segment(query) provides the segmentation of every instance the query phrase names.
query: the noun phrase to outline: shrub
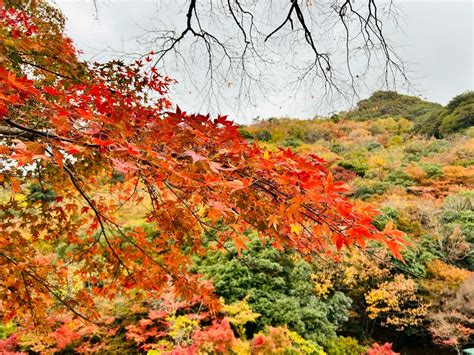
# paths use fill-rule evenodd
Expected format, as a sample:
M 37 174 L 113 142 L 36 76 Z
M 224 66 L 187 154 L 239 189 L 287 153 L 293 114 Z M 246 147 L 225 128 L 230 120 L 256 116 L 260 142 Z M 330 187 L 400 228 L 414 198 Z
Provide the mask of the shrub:
M 333 143 L 332 145 L 331 143 L 330 149 L 333 153 L 340 154 L 344 152 L 345 151 L 345 147 L 342 144 L 338 143 Z
M 308 341 L 303 338 L 296 333 L 289 330 L 283 327 L 269 327 L 265 333 L 257 334 L 252 341 L 252 354 L 263 354 L 261 355 L 270 354 L 305 354 L 324 355 L 326 354 L 321 347 L 319 347 L 316 343 Z
M 429 318 L 431 322 L 430 327 L 430 331 L 435 342 L 440 345 L 447 347 L 452 347 L 459 355 L 464 346 L 472 343 L 472 339 L 474 332 L 474 323 L 471 321 L 474 313 L 474 299 L 472 296 L 474 293 L 474 275 L 464 281 L 454 296 L 448 299 L 437 312 L 430 314 Z
M 439 128 L 441 121 L 440 115 L 442 111 L 441 106 L 440 108 L 431 112 L 428 112 L 420 116 L 415 123 L 413 131 L 420 134 L 427 136 L 435 137 L 437 138 L 441 138 L 441 134 Z
M 15 333 L 17 329 L 17 327 L 14 323 L 10 322 L 8 323 L 0 323 L 0 340 L 4 340 L 8 338 L 9 338 L 9 336 Z
M 306 143 L 311 144 L 316 142 L 319 140 L 323 140 L 330 141 L 332 137 L 331 131 L 329 129 L 325 128 L 323 130 L 323 126 L 315 128 L 310 128 L 304 131 L 304 132 L 301 139 Z
M 407 143 L 404 148 L 405 158 L 405 160 L 410 162 L 417 161 L 424 155 L 424 153 L 426 146 L 426 141 L 418 140 L 414 140 L 412 141 Z
M 426 174 L 428 178 L 433 179 L 439 178 L 443 175 L 442 166 L 438 164 L 435 164 L 421 163 L 420 166 Z
M 355 173 L 360 176 L 365 176 L 366 172 L 368 169 L 368 165 L 364 158 L 360 156 L 354 156 L 354 157 L 340 161 L 337 164 L 341 167 L 345 169 L 353 171 Z
M 293 137 L 288 137 L 290 138 L 286 138 L 282 143 L 283 146 L 286 147 L 290 147 L 295 148 L 299 146 L 303 143 L 302 141 Z
M 386 326 L 393 327 L 398 330 L 403 330 L 406 328 L 422 326 L 423 319 L 427 312 L 428 303 L 423 300 L 418 294 L 418 284 L 412 279 L 407 278 L 402 274 L 397 274 L 392 280 L 380 283 L 376 288 L 365 294 L 365 299 L 367 306 L 366 310 L 369 318 L 373 320 L 380 319 L 382 326 Z
M 366 148 L 368 151 L 372 151 L 377 149 L 381 147 L 382 145 L 377 142 L 372 141 L 366 144 Z
M 346 169 L 340 166 L 336 165 L 331 170 L 333 177 L 334 180 L 337 181 L 349 182 L 355 179 L 357 176 L 354 172 Z
M 402 170 L 396 170 L 387 175 L 387 176 L 385 180 L 392 185 L 397 185 L 407 187 L 413 185 L 414 183 L 413 179 L 406 173 Z
M 272 135 L 269 130 L 265 130 L 267 129 L 259 131 L 255 134 L 255 138 L 260 141 L 267 141 L 265 142 L 271 141 L 272 137 Z
M 449 196 L 445 201 L 442 207 L 441 213 L 439 217 L 439 245 L 445 256 L 448 261 L 453 262 L 460 266 L 465 267 L 474 271 L 474 256 L 471 254 L 474 247 L 474 191 L 470 191 Z
M 469 186 L 470 184 L 474 183 L 474 165 L 466 168 L 462 166 L 456 166 L 448 165 L 443 167 L 443 175 L 446 179 L 452 183 L 461 184 Z
M 353 193 L 353 197 L 359 199 L 365 200 L 369 198 L 373 195 L 380 195 L 384 194 L 389 187 L 391 185 L 385 182 L 373 181 L 365 181 L 364 183 L 360 183 L 356 188 L 355 192 Z
M 448 140 L 444 139 L 435 139 L 430 143 L 426 149 L 425 154 L 425 155 L 436 154 L 443 152 L 449 149 L 450 148 L 450 144 Z
M 420 167 L 420 166 L 413 164 L 411 164 L 405 168 L 405 172 L 414 180 L 419 183 L 423 183 L 428 176 L 428 175 L 425 170 Z
M 474 191 L 467 192 L 464 192 L 449 196 L 445 201 L 442 208 L 442 213 L 440 217 L 440 221 L 444 229 L 445 228 L 452 229 L 452 226 L 459 225 L 461 229 L 468 237 L 470 242 L 474 242 Z
M 51 202 L 55 201 L 56 197 L 56 193 L 50 188 L 46 188 L 39 184 L 33 184 L 31 185 L 30 186 L 30 190 L 28 196 L 28 200 L 32 202 L 45 202 L 43 203 Z
M 243 138 L 248 139 L 252 139 L 254 138 L 252 134 L 250 132 L 243 128 L 239 128 L 239 131 Z
M 391 220 L 395 222 L 397 221 L 399 216 L 398 211 L 394 209 L 389 207 L 386 207 L 381 209 L 381 214 L 375 217 L 372 223 L 379 231 L 383 230 L 386 224 Z
M 324 347 L 327 353 L 333 355 L 360 355 L 365 353 L 367 349 L 364 345 L 359 344 L 357 340 L 351 337 L 343 337 L 339 336 L 339 337 L 328 340 L 324 345 Z
M 288 131 L 289 138 L 291 138 L 295 140 L 303 140 L 305 136 L 306 132 L 302 126 L 302 122 L 297 122 L 300 124 L 290 126 L 289 130 Z
M 438 257 L 439 257 L 435 240 L 429 235 L 423 235 L 418 241 L 411 241 L 413 246 L 412 248 L 407 248 L 401 253 L 403 257 L 403 262 L 397 259 L 392 259 L 395 266 L 400 268 L 404 274 L 408 277 L 414 274 L 420 277 L 425 277 L 427 273 L 426 267 L 426 263 L 430 262 Z
M 398 146 L 403 144 L 404 142 L 403 138 L 401 136 L 397 135 L 391 137 L 388 143 L 388 146 Z

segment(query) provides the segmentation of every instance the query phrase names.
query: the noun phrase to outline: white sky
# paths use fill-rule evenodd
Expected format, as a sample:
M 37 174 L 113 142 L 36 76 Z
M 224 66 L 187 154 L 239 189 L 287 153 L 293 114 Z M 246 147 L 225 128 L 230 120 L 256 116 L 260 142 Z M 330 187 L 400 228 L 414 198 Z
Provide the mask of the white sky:
M 399 29 L 388 29 L 387 36 L 396 47 L 398 54 L 409 63 L 409 75 L 415 90 L 410 94 L 417 94 L 429 100 L 445 104 L 455 95 L 474 88 L 474 0 L 393 0 L 400 12 Z M 99 12 L 98 19 L 94 17 L 95 12 L 92 2 L 87 0 L 57 0 L 57 3 L 67 17 L 67 32 L 73 38 L 77 47 L 83 50 L 85 58 L 109 59 L 114 56 L 113 51 L 142 51 L 135 39 L 146 28 L 157 25 L 157 17 L 166 15 L 167 11 L 162 8 L 159 0 L 152 1 L 142 0 L 129 1 L 109 0 L 97 0 L 99 4 Z M 216 112 L 227 114 L 239 123 L 247 123 L 255 116 L 265 117 L 286 116 L 304 118 L 348 108 L 348 102 L 334 102 L 332 107 L 317 108 L 315 102 L 304 95 L 292 97 L 284 91 L 271 92 L 267 95 L 255 97 L 256 104 L 238 107 L 235 100 L 226 101 L 218 107 L 208 105 L 197 93 L 195 89 L 187 86 L 182 78 L 172 94 L 172 100 L 189 112 Z M 370 87 L 359 92 L 362 98 L 366 97 L 378 87 Z M 270 82 L 280 83 L 282 79 L 276 71 Z M 167 73 L 179 78 L 184 73 Z

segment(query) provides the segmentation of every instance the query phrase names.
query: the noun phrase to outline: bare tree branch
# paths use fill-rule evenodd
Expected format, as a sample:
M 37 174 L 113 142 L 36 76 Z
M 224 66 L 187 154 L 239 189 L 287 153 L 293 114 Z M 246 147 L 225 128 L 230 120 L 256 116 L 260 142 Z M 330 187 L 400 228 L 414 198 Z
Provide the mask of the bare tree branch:
M 288 0 L 288 5 L 277 4 L 271 1 L 229 0 L 216 3 L 211 0 L 190 0 L 185 2 L 185 27 L 180 31 L 166 29 L 165 23 L 156 29 L 146 29 L 139 42 L 158 54 L 153 66 L 183 74 L 193 85 L 206 100 L 218 102 L 221 98 L 227 101 L 235 83 L 237 100 L 252 104 L 255 99 L 254 90 L 258 90 L 265 97 L 271 89 L 278 90 L 266 78 L 267 72 L 281 68 L 291 68 L 291 72 L 281 73 L 288 76 L 290 83 L 283 83 L 285 91 L 294 90 L 294 96 L 303 90 L 313 96 L 318 87 L 324 89 L 324 97 L 329 100 L 334 95 L 350 101 L 358 96 L 358 86 L 366 85 L 365 78 L 369 72 L 372 78 L 376 70 L 382 71 L 381 82 L 385 87 L 395 87 L 399 80 L 409 84 L 404 63 L 386 39 L 383 23 L 395 15 L 393 2 L 383 8 L 373 0 L 365 0 L 356 4 L 349 0 L 328 0 L 315 3 L 312 7 L 301 0 Z M 199 66 L 207 56 L 207 70 L 203 73 Z M 199 73 L 205 74 L 205 80 L 195 80 Z M 344 46 L 339 46 L 337 42 L 340 35 L 343 39 Z M 337 60 L 344 58 L 342 66 Z M 221 89 L 227 86 L 225 95 Z M 282 21 L 279 13 L 285 14 Z

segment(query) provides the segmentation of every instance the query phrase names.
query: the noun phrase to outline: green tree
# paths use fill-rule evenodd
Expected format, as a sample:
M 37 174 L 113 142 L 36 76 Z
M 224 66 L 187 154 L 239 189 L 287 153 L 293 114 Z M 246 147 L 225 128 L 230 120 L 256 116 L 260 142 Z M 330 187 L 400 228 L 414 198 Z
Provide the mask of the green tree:
M 280 251 L 268 245 L 263 245 L 261 241 L 252 237 L 247 250 L 242 252 L 241 257 L 236 258 L 234 254 L 235 248 L 229 247 L 230 253 L 214 251 L 209 252 L 207 256 L 196 261 L 196 270 L 212 279 L 218 295 L 223 297 L 227 304 L 246 299 L 253 311 L 261 315 L 256 321 L 256 328 L 252 331 L 258 331 L 269 325 L 274 326 L 287 325 L 289 329 L 296 332 L 306 338 L 322 344 L 326 339 L 335 337 L 337 328 L 348 319 L 348 311 L 351 305 L 351 300 L 341 292 L 336 292 L 324 300 L 314 295 L 314 286 L 311 280 L 312 269 L 310 265 L 304 261 L 298 259 L 295 254 L 289 251 Z

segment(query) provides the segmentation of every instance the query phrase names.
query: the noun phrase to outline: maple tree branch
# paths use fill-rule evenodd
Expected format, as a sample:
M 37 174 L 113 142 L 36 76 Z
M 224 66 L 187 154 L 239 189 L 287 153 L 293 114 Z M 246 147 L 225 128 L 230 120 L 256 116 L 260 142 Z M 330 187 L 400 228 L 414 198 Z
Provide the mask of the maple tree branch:
M 237 18 L 234 10 L 231 4 L 230 0 L 227 0 L 228 7 L 229 11 L 230 12 L 232 17 L 239 28 L 242 34 L 244 39 L 244 43 L 247 45 L 251 43 L 248 39 L 247 37 L 247 33 L 244 28 L 242 24 Z
M 100 233 L 88 249 L 89 251 L 96 244 L 99 242 L 101 236 L 103 235 L 109 247 L 112 251 L 114 255 L 118 260 L 120 265 L 124 267 L 130 277 L 137 283 L 137 281 L 130 272 L 128 268 L 117 254 L 111 244 L 106 235 L 104 221 L 113 225 L 122 237 L 136 248 L 156 265 L 163 269 L 171 278 L 172 280 L 176 279 L 175 275 L 167 268 L 161 263 L 154 258 L 143 248 L 125 234 L 117 223 L 113 221 L 109 218 L 100 212 L 93 202 L 87 194 L 82 188 L 71 170 L 66 166 L 64 168 L 69 175 L 75 187 L 86 201 L 93 211 L 99 224 L 101 229 Z M 136 185 L 138 185 L 138 181 Z
M 330 231 L 343 238 L 347 238 L 347 236 L 344 232 L 348 229 L 352 228 L 354 221 L 350 222 L 352 223 L 344 229 L 339 228 L 337 225 L 337 220 L 328 221 L 328 218 L 323 218 L 322 216 L 326 210 L 326 209 L 320 212 L 316 212 L 313 207 L 306 203 L 301 206 L 306 210 L 301 214 L 314 222 L 321 225 L 326 225 Z M 260 179 L 264 183 L 272 187 L 270 189 L 263 185 L 259 182 L 255 181 L 252 185 L 258 188 L 264 192 L 270 195 L 278 202 L 283 202 L 287 205 L 289 205 L 289 201 L 294 197 L 285 193 L 278 188 L 274 183 Z M 300 224 L 310 235 L 314 237 L 314 240 L 319 241 L 301 222 Z M 240 176 L 250 177 L 252 176 L 242 171 L 237 172 L 242 175 Z M 384 234 L 385 237 L 390 240 L 394 240 L 391 236 L 385 233 Z M 278 195 L 285 197 L 283 201 L 279 200 Z
M 28 288 L 26 279 L 24 271 L 22 269 L 21 274 L 23 283 L 28 300 L 30 310 L 34 325 L 36 326 L 37 324 L 36 317 L 33 305 L 32 306 L 32 301 L 30 292 Z
M 179 200 L 182 205 L 188 210 L 198 223 L 204 231 L 208 233 L 208 234 L 217 244 L 223 248 L 231 255 L 233 254 L 227 247 L 210 233 L 209 232 L 209 228 L 218 231 L 218 229 L 210 225 L 205 222 L 198 216 L 196 214 L 189 206 L 186 202 L 174 189 L 168 182 L 164 181 L 164 185 L 168 187 L 168 188 Z
M 50 294 L 62 304 L 70 311 L 78 317 L 88 322 L 98 325 L 101 323 L 97 323 L 78 311 L 71 305 L 65 299 L 59 295 L 61 292 L 57 287 L 53 285 L 43 278 L 35 273 L 34 271 L 23 268 L 22 271 L 24 274 L 30 277 L 37 282 L 46 289 L 49 294 Z M 4 258 L 8 262 L 16 266 L 20 263 L 12 257 L 6 254 L 0 250 L 0 256 Z
M 367 248 L 364 252 L 360 246 L 355 246 L 364 253 L 366 253 L 371 257 L 375 259 L 376 259 L 384 264 L 395 268 L 403 272 L 403 273 L 407 273 L 417 279 L 429 280 L 431 282 L 435 282 L 435 280 L 433 280 L 421 274 L 418 274 L 408 269 L 403 268 L 389 260 L 383 258 L 377 255 L 373 252 L 368 249 Z M 436 281 L 442 284 L 446 284 L 449 282 L 445 281 L 440 281 Z
M 114 213 L 116 213 L 127 203 L 137 194 L 138 194 L 138 187 L 140 180 L 140 174 L 136 179 L 133 190 L 129 196 L 128 197 L 128 198 L 121 202 L 119 206 L 117 206 L 113 212 Z
M 19 62 L 23 64 L 29 65 L 38 69 L 42 70 L 59 77 L 70 80 L 75 80 L 75 78 L 59 73 L 45 67 L 29 61 L 23 60 L 25 59 L 20 59 Z
M 33 140 L 38 137 L 38 135 L 24 130 L 9 126 L 0 125 L 0 136 L 4 137 L 5 138 L 22 138 L 30 140 Z
M 85 147 L 92 148 L 99 148 L 100 146 L 96 144 L 86 143 L 75 140 L 57 135 L 49 131 L 43 131 L 28 127 L 15 122 L 8 118 L 4 117 L 2 119 L 8 126 L 0 125 L 0 135 L 9 138 L 26 138 L 29 140 L 34 140 L 39 137 L 60 141 L 71 143 L 78 144 Z
M 106 233 L 105 226 L 102 220 L 102 215 L 94 203 L 87 194 L 82 188 L 76 178 L 73 172 L 66 166 L 64 166 L 64 169 L 69 176 L 74 186 L 92 209 L 99 224 L 101 229 L 101 233 L 104 237 L 107 244 L 112 253 L 119 263 L 119 264 L 123 266 L 127 273 L 134 282 L 137 283 L 137 281 L 132 274 L 129 269 L 124 262 L 117 253 L 113 247 Z M 99 238 L 97 238 L 98 243 Z
M 47 131 L 42 131 L 27 127 L 17 123 L 3 116 L 2 120 L 7 123 L 8 126 L 10 126 L 10 130 L 8 130 L 8 127 L 0 126 L 0 133 L 5 132 L 5 134 L 15 135 L 19 135 L 23 133 L 28 133 L 32 138 L 37 137 L 42 137 L 57 140 L 71 142 L 75 142 L 67 138 L 61 137 Z
M 143 248 L 124 233 L 119 225 L 106 217 L 104 217 L 108 222 L 114 225 L 116 229 L 123 238 L 124 239 L 137 249 L 145 256 L 156 265 L 159 267 L 169 275 L 172 280 L 176 280 L 176 276 L 165 266 L 160 262 L 157 260 L 148 252 Z

